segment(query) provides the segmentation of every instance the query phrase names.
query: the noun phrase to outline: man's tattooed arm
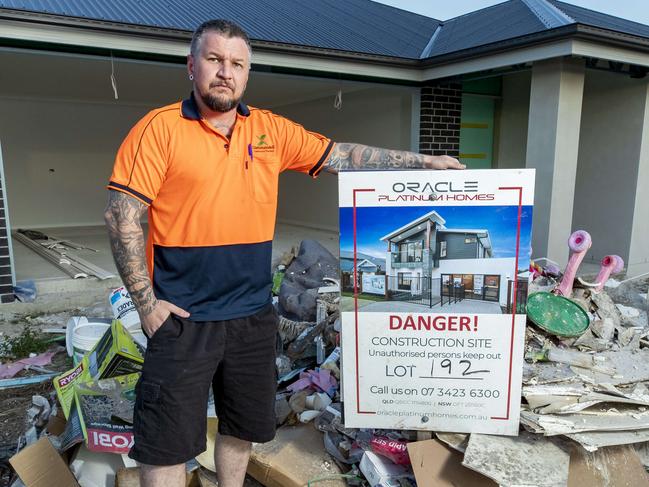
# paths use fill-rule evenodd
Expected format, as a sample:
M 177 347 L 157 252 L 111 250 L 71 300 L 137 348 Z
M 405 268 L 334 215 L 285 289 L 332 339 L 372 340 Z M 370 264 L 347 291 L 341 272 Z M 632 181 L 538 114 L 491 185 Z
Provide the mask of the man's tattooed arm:
M 328 159 L 325 163 L 325 170 L 332 173 L 336 174 L 341 170 L 374 170 L 397 169 L 462 169 L 466 167 L 456 159 L 447 155 L 439 156 L 425 155 L 412 152 L 386 149 L 351 143 L 336 143 L 333 148 Z
M 141 315 L 149 315 L 157 305 L 157 301 L 153 291 L 146 264 L 144 233 L 141 226 L 140 219 L 147 210 L 147 206 L 136 199 L 124 193 L 109 189 L 109 199 L 104 215 L 109 235 L 112 252 L 119 274 L 135 305 Z

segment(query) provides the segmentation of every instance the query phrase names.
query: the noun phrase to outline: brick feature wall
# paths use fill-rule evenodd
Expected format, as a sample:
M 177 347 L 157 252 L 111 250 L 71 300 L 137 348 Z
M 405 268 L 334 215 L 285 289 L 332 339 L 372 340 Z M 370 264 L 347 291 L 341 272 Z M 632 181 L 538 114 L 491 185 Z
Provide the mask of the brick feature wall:
M 13 292 L 13 283 L 10 252 L 7 230 L 7 219 L 2 181 L 0 181 L 0 302 L 3 303 L 13 302 L 15 298 Z
M 449 84 L 421 88 L 420 135 L 419 151 L 425 154 L 459 156 L 460 124 L 462 101 L 462 88 L 460 84 Z

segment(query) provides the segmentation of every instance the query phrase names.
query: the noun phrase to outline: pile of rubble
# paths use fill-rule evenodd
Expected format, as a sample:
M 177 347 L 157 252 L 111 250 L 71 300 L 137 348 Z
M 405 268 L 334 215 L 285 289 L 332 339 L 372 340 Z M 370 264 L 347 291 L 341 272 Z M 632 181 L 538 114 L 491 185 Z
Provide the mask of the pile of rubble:
M 274 301 L 280 316 L 276 363 L 278 382 L 275 410 L 278 428 L 277 437 L 270 443 L 255 445 L 247 473 L 258 482 L 267 486 L 298 487 L 317 483 L 329 486 L 508 486 L 649 485 L 645 467 L 649 465 L 649 323 L 647 319 L 646 283 L 610 279 L 608 274 L 620 267 L 620 261 L 608 259 L 593 284 L 575 278 L 579 263 L 587 249 L 573 252 L 569 266 L 562 274 L 554 265 L 532 266 L 529 303 L 537 303 L 527 327 L 520 433 L 516 438 L 490 435 L 345 428 L 340 388 L 340 293 L 338 260 L 317 242 L 307 240 L 281 258 L 273 277 Z M 109 350 L 98 363 L 92 361 L 93 347 L 73 369 L 56 377 L 58 404 L 36 397 L 30 412 L 29 445 L 10 460 L 20 477 L 12 486 L 77 485 L 130 485 L 138 471 L 126 456 L 132 437 L 133 388 L 142 362 L 143 344 L 116 320 L 100 340 L 103 351 Z M 215 485 L 213 450 L 217 418 L 208 418 L 208 451 L 188 464 L 188 485 L 202 486 Z M 57 449 L 63 456 L 52 454 Z
M 329 295 L 324 290 L 325 280 L 337 275 L 322 273 L 321 280 L 295 292 L 295 283 L 308 282 L 319 252 L 310 247 L 306 253 L 314 259 L 306 264 L 297 257 L 295 267 L 288 266 L 286 274 L 289 284 L 280 289 L 279 302 L 282 315 L 306 320 L 295 334 L 283 334 L 283 349 L 291 363 L 278 361 L 278 368 L 293 369 L 284 378 L 300 373 L 300 379 L 292 384 L 281 381 L 278 393 L 278 421 L 288 425 L 313 419 L 315 427 L 322 432 L 324 445 L 349 485 L 393 486 L 400 485 L 496 485 L 575 486 L 590 483 L 594 485 L 649 485 L 645 467 L 649 465 L 649 323 L 647 317 L 647 280 L 616 281 L 608 276 L 622 270 L 622 260 L 615 256 L 605 258 L 594 283 L 575 278 L 579 265 L 590 245 L 590 238 L 584 231 L 571 235 L 571 260 L 563 273 L 554 265 L 531 267 L 530 301 L 540 303 L 533 321 L 528 321 L 521 407 L 521 431 L 517 437 L 476 434 L 433 433 L 436 439 L 424 440 L 426 433 L 407 431 L 356 430 L 344 427 L 335 379 L 338 379 L 339 344 L 330 330 L 339 331 L 336 293 Z M 295 347 L 305 336 L 312 345 L 310 354 L 321 366 L 313 370 L 294 367 L 306 356 L 291 355 L 290 350 L 306 351 L 302 345 Z M 289 315 L 308 299 L 311 310 L 318 310 L 317 316 Z M 326 359 L 316 351 L 322 345 L 333 353 Z M 333 268 L 336 262 L 322 258 L 324 269 Z M 579 237 L 583 240 L 579 250 L 573 240 Z

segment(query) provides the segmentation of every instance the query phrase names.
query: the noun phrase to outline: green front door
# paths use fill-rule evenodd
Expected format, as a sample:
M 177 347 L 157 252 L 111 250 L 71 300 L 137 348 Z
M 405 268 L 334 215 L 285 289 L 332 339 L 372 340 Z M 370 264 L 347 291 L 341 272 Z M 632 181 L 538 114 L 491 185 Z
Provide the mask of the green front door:
M 494 99 L 488 96 L 464 93 L 462 97 L 462 105 L 460 135 L 460 161 L 470 169 L 492 168 L 494 129 Z

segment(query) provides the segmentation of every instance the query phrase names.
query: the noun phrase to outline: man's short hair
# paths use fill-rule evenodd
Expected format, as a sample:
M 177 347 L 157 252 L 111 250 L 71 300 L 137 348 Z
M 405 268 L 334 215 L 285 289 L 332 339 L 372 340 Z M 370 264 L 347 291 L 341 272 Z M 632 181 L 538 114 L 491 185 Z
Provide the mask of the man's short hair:
M 195 57 L 202 37 L 205 32 L 214 32 L 228 38 L 238 37 L 244 40 L 250 52 L 252 52 L 249 38 L 246 32 L 236 23 L 223 19 L 215 19 L 204 22 L 196 28 L 193 34 L 190 50 L 191 55 Z

